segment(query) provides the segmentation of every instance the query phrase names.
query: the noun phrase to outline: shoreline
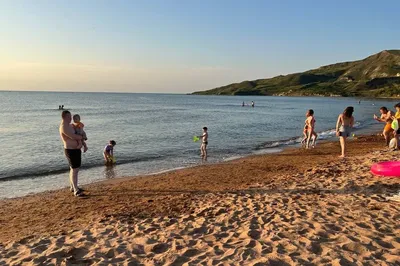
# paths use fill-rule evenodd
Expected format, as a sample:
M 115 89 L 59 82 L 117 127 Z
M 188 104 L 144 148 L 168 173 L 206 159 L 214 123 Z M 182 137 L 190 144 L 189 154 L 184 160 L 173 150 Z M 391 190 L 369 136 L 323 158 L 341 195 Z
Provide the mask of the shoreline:
M 378 178 L 369 173 L 369 165 L 380 160 L 392 160 L 398 158 L 398 153 L 385 151 L 383 140 L 376 136 L 361 136 L 349 142 L 349 159 L 338 160 L 340 149 L 338 141 L 321 143 L 314 149 L 308 150 L 292 147 L 280 153 L 250 156 L 226 162 L 197 166 L 149 176 L 129 177 L 103 181 L 84 186 L 89 196 L 77 199 L 66 189 L 41 193 L 18 198 L 0 200 L 0 256 L 6 264 L 21 262 L 48 263 L 74 262 L 93 264 L 98 262 L 119 263 L 132 261 L 141 264 L 167 264 L 180 261 L 202 263 L 205 259 L 224 261 L 231 263 L 242 261 L 271 263 L 275 260 L 285 264 L 324 263 L 321 259 L 346 260 L 352 263 L 365 260 L 400 262 L 400 240 L 394 237 L 400 233 L 397 221 L 400 216 L 400 208 L 396 202 L 388 202 L 384 197 L 400 191 L 400 178 Z M 222 254 L 214 250 L 218 246 Z M 243 257 L 246 250 L 251 253 Z M 379 257 L 380 252 L 388 255 Z
M 251 153 L 229 157 L 219 160 L 221 161 L 207 162 L 199 162 L 199 163 L 187 166 L 179 166 L 160 170 L 156 170 L 152 172 L 126 176 L 116 176 L 110 179 L 103 179 L 97 180 L 93 182 L 87 183 L 83 183 L 82 186 L 91 186 L 89 185 L 115 180 L 127 178 L 138 178 L 143 177 L 156 176 L 161 174 L 165 174 L 176 171 L 194 168 L 202 166 L 224 164 L 222 163 L 232 162 L 250 157 L 257 156 L 272 155 L 277 154 L 293 149 L 302 149 L 301 143 L 297 143 L 291 144 L 281 144 L 277 146 L 270 147 L 258 149 L 253 150 Z M 39 194 L 52 192 L 62 190 L 67 188 L 69 186 L 59 187 L 61 188 L 50 189 L 38 192 L 31 192 L 27 194 L 19 196 L 11 197 L 0 198 L 0 201 L 5 200 L 19 199 L 25 197 Z M 324 139 L 318 140 L 318 144 L 333 142 L 335 137 L 329 137 Z M 33 177 L 49 177 L 52 175 L 34 175 L 30 176 L 21 178 L 19 175 L 16 179 L 25 179 L 29 179 Z M 92 168 L 103 168 L 104 165 L 86 168 L 82 168 L 81 172 Z M 70 170 L 61 170 L 56 174 L 68 174 Z M 7 177 L 2 179 L 5 182 L 15 179 L 14 177 Z M 280 142 L 278 141 L 270 141 L 273 142 Z
M 162 168 L 150 171 L 146 171 L 133 175 L 112 176 L 112 179 L 116 179 L 129 177 L 130 178 L 146 176 L 151 176 L 163 173 L 167 173 L 172 171 L 191 168 L 203 165 L 210 165 L 233 161 L 253 156 L 259 156 L 271 154 L 277 154 L 289 149 L 294 149 L 301 148 L 300 141 L 301 137 L 291 137 L 293 138 L 270 141 L 266 142 L 267 143 L 273 143 L 273 146 L 262 147 L 265 143 L 259 144 L 247 153 L 224 158 L 222 157 L 210 162 L 199 162 L 184 166 L 180 165 L 169 168 Z M 22 174 L 1 178 L 1 182 L 15 181 L 20 179 L 23 180 L 35 178 L 43 178 L 57 176 L 70 173 L 68 169 L 62 170 L 60 169 L 51 174 L 32 174 L 27 176 Z M 67 182 L 64 187 L 59 187 L 51 188 L 36 192 L 25 193 L 22 195 L 0 197 L 0 200 L 19 198 L 31 195 L 68 188 Z M 332 142 L 336 141 L 336 136 L 330 135 L 321 138 L 321 136 L 325 133 L 333 131 L 333 129 L 319 132 L 320 138 L 317 142 L 318 143 Z M 82 171 L 94 169 L 104 169 L 103 163 L 98 165 L 92 165 L 88 167 L 83 166 Z M 375 131 L 371 126 L 367 128 L 356 129 L 356 133 L 361 130 L 365 132 L 360 136 L 369 135 L 367 134 Z M 103 177 L 104 178 L 88 182 L 82 181 L 84 186 L 99 182 L 107 181 L 107 178 Z M 116 164 L 119 165 L 128 165 L 132 163 L 128 163 Z

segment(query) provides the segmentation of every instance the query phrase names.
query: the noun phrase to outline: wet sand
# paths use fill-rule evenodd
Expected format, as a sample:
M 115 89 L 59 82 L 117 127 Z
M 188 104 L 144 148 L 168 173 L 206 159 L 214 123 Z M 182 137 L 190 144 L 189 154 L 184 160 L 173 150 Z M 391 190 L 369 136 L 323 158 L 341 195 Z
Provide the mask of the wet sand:
M 27 263 L 40 264 L 89 265 L 106 263 L 125 265 L 195 265 L 199 264 L 210 265 L 236 264 L 243 265 L 400 265 L 400 203 L 385 198 L 400 190 L 400 178 L 378 178 L 369 173 L 370 165 L 381 160 L 398 160 L 400 153 L 388 151 L 384 148 L 382 139 L 372 136 L 349 141 L 349 158 L 342 160 L 338 158 L 340 151 L 338 142 L 323 143 L 311 150 L 293 148 L 278 154 L 259 155 L 219 164 L 206 165 L 150 176 L 110 180 L 85 186 L 87 198 L 75 198 L 67 189 L 28 196 L 22 198 L 0 201 L 0 264 L 20 264 Z

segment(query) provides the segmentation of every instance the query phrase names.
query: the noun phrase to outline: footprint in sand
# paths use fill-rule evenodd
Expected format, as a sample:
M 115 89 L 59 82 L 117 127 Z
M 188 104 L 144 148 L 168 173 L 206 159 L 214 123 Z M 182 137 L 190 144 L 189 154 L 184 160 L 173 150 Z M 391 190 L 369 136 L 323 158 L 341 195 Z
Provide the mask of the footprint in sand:
M 146 247 L 146 245 L 144 249 L 146 251 L 150 251 L 156 254 L 160 254 L 165 252 L 169 249 L 169 245 L 165 243 L 158 243 L 160 244 L 150 245 Z
M 259 239 L 261 235 L 261 231 L 257 230 L 251 230 L 247 233 L 249 234 L 247 235 L 253 239 Z
M 259 264 L 256 266 L 260 265 L 271 266 L 290 266 L 290 264 L 284 261 L 277 258 L 273 258 L 275 259 L 268 259 L 267 263 L 263 264 Z
M 185 251 L 182 255 L 182 256 L 187 257 L 193 257 L 195 256 L 200 252 L 196 249 L 189 249 Z
M 341 247 L 345 250 L 356 253 L 356 254 L 366 256 L 368 252 L 368 249 L 364 246 L 358 243 L 350 242 L 352 243 L 349 243 L 345 244 Z

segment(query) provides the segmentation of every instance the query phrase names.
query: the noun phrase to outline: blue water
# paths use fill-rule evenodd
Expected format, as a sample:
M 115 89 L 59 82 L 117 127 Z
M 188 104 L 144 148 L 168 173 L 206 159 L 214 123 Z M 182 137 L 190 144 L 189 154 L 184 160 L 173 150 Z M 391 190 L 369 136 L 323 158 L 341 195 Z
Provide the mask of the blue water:
M 57 107 L 62 104 L 74 114 L 79 113 L 87 131 L 89 151 L 83 155 L 83 166 L 80 175 L 80 183 L 89 183 L 108 178 L 147 174 L 200 164 L 199 144 L 192 141 L 193 135 L 201 135 L 203 125 L 209 128 L 209 163 L 227 160 L 251 154 L 265 153 L 278 150 L 285 146 L 298 143 L 302 131 L 306 110 L 310 108 L 315 109 L 316 127 L 322 139 L 332 138 L 337 116 L 347 106 L 354 105 L 358 131 L 369 130 L 378 123 L 371 119 L 373 114 L 378 112 L 381 105 L 392 107 L 396 102 L 389 100 L 362 100 L 361 104 L 354 98 L 271 97 L 241 96 L 206 96 L 159 94 L 80 93 L 32 92 L 4 92 L 0 93 L 0 133 L 1 146 L 0 161 L 0 197 L 14 197 L 68 186 L 68 168 L 58 131 L 61 111 Z M 117 142 L 115 153 L 118 163 L 114 168 L 104 167 L 102 159 L 102 150 L 110 138 Z M 255 100 L 255 109 L 249 106 L 241 107 L 243 100 L 247 103 Z

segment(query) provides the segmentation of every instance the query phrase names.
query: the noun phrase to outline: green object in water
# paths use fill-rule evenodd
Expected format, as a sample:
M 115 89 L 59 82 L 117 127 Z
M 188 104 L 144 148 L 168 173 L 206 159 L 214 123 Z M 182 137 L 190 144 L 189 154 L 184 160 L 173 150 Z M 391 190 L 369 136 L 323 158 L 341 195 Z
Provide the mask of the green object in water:
M 194 136 L 193 139 L 194 142 L 196 142 L 200 140 L 200 138 L 196 136 Z

